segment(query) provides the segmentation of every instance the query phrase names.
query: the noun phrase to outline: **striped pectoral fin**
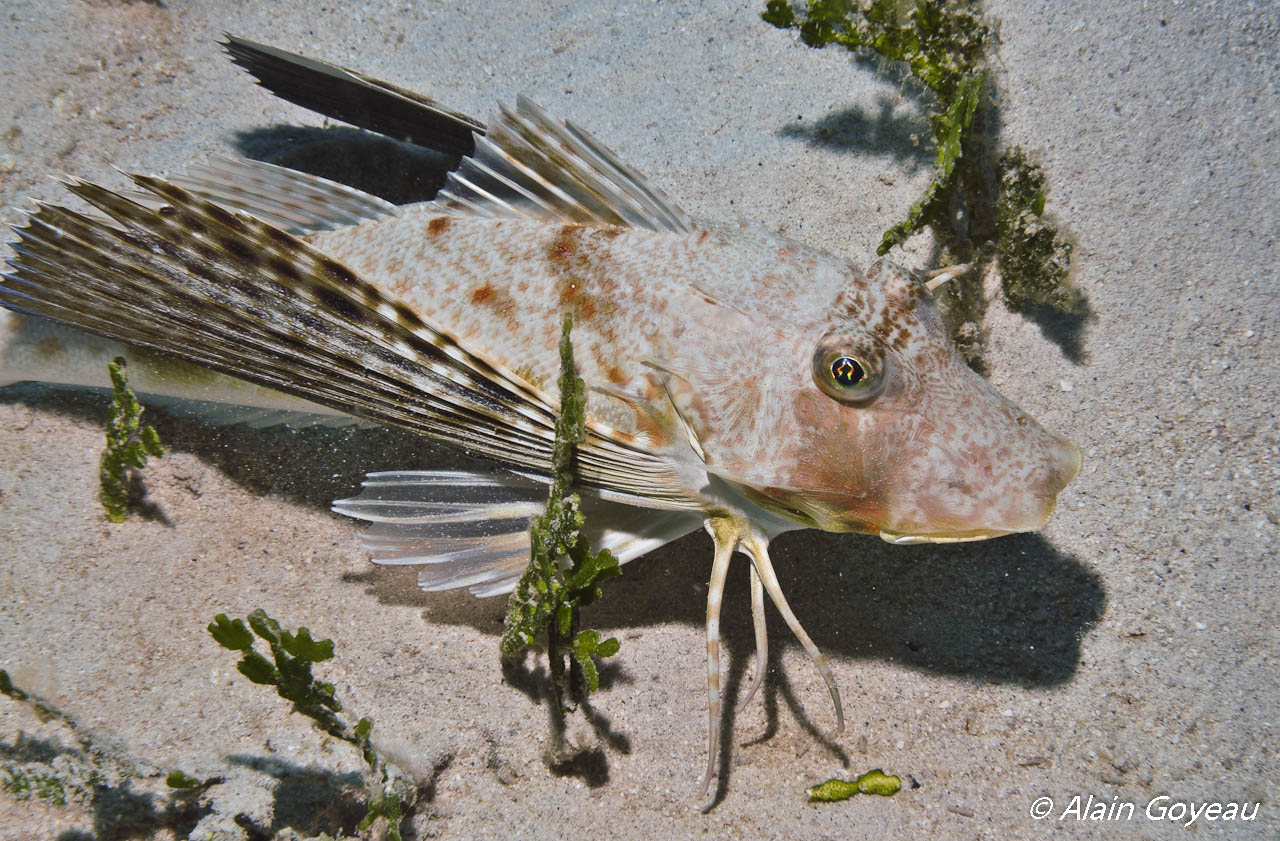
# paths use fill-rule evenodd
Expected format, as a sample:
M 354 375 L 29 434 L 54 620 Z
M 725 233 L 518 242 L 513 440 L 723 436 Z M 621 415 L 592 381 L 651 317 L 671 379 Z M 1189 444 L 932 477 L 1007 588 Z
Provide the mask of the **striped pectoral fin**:
M 406 428 L 518 468 L 549 470 L 557 409 L 546 395 L 495 363 L 472 352 L 428 317 L 356 276 L 350 269 L 275 226 L 226 209 L 162 179 L 132 175 L 137 185 L 166 203 L 152 208 L 96 185 L 78 181 L 69 187 L 104 215 L 98 219 L 55 206 L 42 206 L 18 232 L 11 268 L 0 283 L 0 305 L 58 321 L 86 331 L 161 352 L 376 422 Z M 590 434 L 580 449 L 581 478 L 586 484 L 654 498 L 674 507 L 696 507 L 696 501 L 660 455 L 604 435 Z
M 546 508 L 548 485 L 537 477 L 501 471 L 482 473 L 459 471 L 400 471 L 369 474 L 359 496 L 333 503 L 335 512 L 373 523 L 361 536 L 375 563 L 396 565 L 420 564 L 419 585 L 430 592 L 465 587 L 480 597 L 510 592 L 529 562 L 529 522 Z M 623 564 L 697 528 L 699 521 L 697 514 L 649 509 L 602 500 L 586 492 L 582 499 L 586 535 L 594 550 L 608 548 Z
M 173 355 L 272 388 L 383 423 L 410 428 L 510 463 L 536 468 L 549 463 L 555 408 L 534 403 L 518 384 L 505 382 L 404 305 L 355 277 L 348 269 L 279 229 L 249 217 L 240 216 L 159 179 L 135 176 L 135 182 L 168 203 L 151 209 L 95 185 L 79 181 L 70 188 L 112 219 L 105 222 L 54 206 L 42 206 L 18 232 L 12 269 L 0 284 L 0 304 L 50 318 L 84 330 Z

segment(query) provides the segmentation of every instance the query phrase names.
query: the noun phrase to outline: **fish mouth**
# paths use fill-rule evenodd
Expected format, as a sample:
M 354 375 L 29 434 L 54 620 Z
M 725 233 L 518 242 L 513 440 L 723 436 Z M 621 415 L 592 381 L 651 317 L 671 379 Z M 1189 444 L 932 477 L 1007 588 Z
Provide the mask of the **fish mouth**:
M 926 533 L 901 532 L 885 529 L 881 529 L 878 536 L 885 542 L 896 545 L 910 545 L 930 543 L 950 543 L 978 541 L 1014 533 L 1012 530 L 984 529 L 930 534 Z
M 1036 531 L 1048 521 L 1056 507 L 1058 492 L 1032 495 L 1039 501 L 1038 509 L 1024 520 L 1003 523 L 1004 527 L 990 526 L 949 529 L 932 532 L 922 529 L 911 529 L 899 530 L 882 528 L 877 533 L 884 542 L 896 545 L 909 545 L 931 543 L 948 543 L 971 542 L 1004 536 L 1010 534 Z M 1067 481 L 1075 475 L 1074 469 Z

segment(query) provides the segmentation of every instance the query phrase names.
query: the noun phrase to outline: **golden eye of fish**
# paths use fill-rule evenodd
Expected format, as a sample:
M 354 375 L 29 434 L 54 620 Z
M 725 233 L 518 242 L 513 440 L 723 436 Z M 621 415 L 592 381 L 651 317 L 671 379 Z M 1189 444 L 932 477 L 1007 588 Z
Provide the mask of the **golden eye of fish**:
M 846 337 L 829 337 L 820 343 L 813 357 L 813 376 L 816 384 L 825 394 L 842 403 L 860 404 L 869 401 L 880 393 L 884 380 L 882 366 L 874 354 L 868 352 Z
M 836 384 L 844 388 L 851 388 L 856 386 L 866 378 L 866 371 L 864 365 L 858 360 L 848 356 L 839 356 L 831 363 L 831 375 Z

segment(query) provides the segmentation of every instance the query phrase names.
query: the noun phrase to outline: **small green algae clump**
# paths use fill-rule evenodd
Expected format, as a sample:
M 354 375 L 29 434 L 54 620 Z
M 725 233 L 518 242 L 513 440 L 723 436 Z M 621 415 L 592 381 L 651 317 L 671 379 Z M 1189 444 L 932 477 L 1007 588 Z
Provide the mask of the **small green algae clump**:
M 501 649 L 504 660 L 511 663 L 545 637 L 555 706 L 553 721 L 569 709 L 566 698 L 584 699 L 589 691 L 598 690 L 599 678 L 595 658 L 613 656 L 620 646 L 616 638 L 602 639 L 598 630 L 580 630 L 579 609 L 601 598 L 599 583 L 620 573 L 619 561 L 606 549 L 594 554 L 582 531 L 584 522 L 578 494 L 571 492 L 575 446 L 583 439 L 585 424 L 585 386 L 575 370 L 570 339 L 572 316 L 565 314 L 560 344 L 561 372 L 559 380 L 561 411 L 556 423 L 552 484 L 546 512 L 534 519 L 531 529 L 531 562 L 510 597 Z M 563 734 L 555 733 L 557 743 Z
M 293 711 L 308 717 L 322 731 L 357 748 L 367 766 L 366 780 L 370 797 L 366 815 L 357 828 L 363 833 L 380 818 L 385 819 L 387 837 L 394 841 L 401 841 L 400 825 L 407 807 L 417 800 L 417 788 L 405 773 L 383 756 L 371 743 L 373 724 L 367 717 L 351 721 L 336 696 L 333 684 L 318 680 L 312 674 L 311 666 L 334 657 L 333 640 L 314 640 L 306 626 L 291 633 L 260 609 L 248 615 L 248 628 L 241 619 L 230 620 L 225 614 L 218 614 L 207 629 L 218 644 L 229 650 L 242 653 L 237 669 L 252 682 L 275 687 L 279 696 L 293 703 Z M 255 649 L 255 635 L 266 642 L 271 654 L 270 660 Z M 182 788 L 173 785 L 175 778 L 171 773 L 169 779 L 171 787 Z
M 885 774 L 879 769 L 874 769 L 863 774 L 851 781 L 834 778 L 806 789 L 806 794 L 810 802 L 837 802 L 846 800 L 857 794 L 867 794 L 883 796 L 892 796 L 901 789 L 900 777 Z
M 170 792 L 168 798 L 158 804 L 152 796 L 133 789 L 134 784 L 162 773 L 152 763 L 129 756 L 118 745 L 98 737 L 73 717 L 49 701 L 14 684 L 6 671 L 0 669 L 0 694 L 29 707 L 42 722 L 57 721 L 74 739 L 76 747 L 65 746 L 43 739 L 29 739 L 20 734 L 15 743 L 0 745 L 4 760 L 0 765 L 0 787 L 19 800 L 37 799 L 61 807 L 73 802 L 85 805 L 101 815 L 129 800 L 137 807 L 141 826 L 150 819 L 155 825 L 173 826 L 198 819 L 201 797 L 207 788 L 221 779 L 198 780 L 179 771 L 171 772 L 168 777 Z
M 171 789 L 177 791 L 187 791 L 196 789 L 202 786 L 204 782 L 187 774 L 180 770 L 172 770 L 166 776 L 166 786 Z
M 108 366 L 113 389 L 112 403 L 109 408 L 106 432 L 107 444 L 100 461 L 100 500 L 110 521 L 117 523 L 126 520 L 129 496 L 128 475 L 130 469 L 143 469 L 147 463 L 147 456 L 160 457 L 165 451 L 153 426 L 141 424 L 140 419 L 143 409 L 127 381 L 126 360 L 117 356 Z
M 1002 289 L 1005 303 L 1014 311 L 1024 311 L 1037 306 L 1046 306 L 1062 312 L 1075 312 L 1081 303 L 1078 291 L 1068 283 L 1072 246 L 1054 227 L 1043 220 L 1045 201 L 1045 178 L 1040 167 L 1029 162 L 1021 149 L 1016 147 L 1001 156 L 998 165 L 1000 176 L 1000 195 L 996 210 L 997 229 L 996 250 L 1002 277 Z
M 19 800 L 42 800 L 56 806 L 65 806 L 70 802 L 89 804 L 119 775 L 117 766 L 106 751 L 102 750 L 76 721 L 49 702 L 16 686 L 5 669 L 0 671 L 0 693 L 17 702 L 28 705 L 42 721 L 56 720 L 70 729 L 80 743 L 80 748 L 59 750 L 52 757 L 44 756 L 20 762 L 24 740 L 20 735 L 17 745 L 5 745 L 6 760 L 0 766 L 0 787 Z
M 907 77 L 931 92 L 937 105 L 929 118 L 936 147 L 934 178 L 903 221 L 886 230 L 877 251 L 882 256 L 926 226 L 933 230 L 944 262 L 972 266 L 965 283 L 949 283 L 940 297 L 946 304 L 949 330 L 968 359 L 977 362 L 977 331 L 985 310 L 980 279 L 991 262 L 998 263 L 1005 302 L 1014 310 L 1028 313 L 1043 307 L 1078 316 L 1082 310 L 1083 298 L 1069 283 L 1071 244 L 1045 217 L 1044 174 L 1017 149 L 997 156 L 992 146 L 998 120 L 992 111 L 988 65 L 998 39 L 995 25 L 984 21 L 974 0 L 816 0 L 805 3 L 768 0 L 762 19 L 776 27 L 797 29 L 804 44 L 817 49 L 832 44 L 906 65 Z
M 762 19 L 780 28 L 798 28 L 802 42 L 818 49 L 834 42 L 852 51 L 872 51 L 885 60 L 907 63 L 911 76 L 934 94 L 941 109 L 930 118 L 937 148 L 935 176 L 922 198 L 911 209 L 906 220 L 886 232 L 877 253 L 883 255 L 926 225 L 936 225 L 944 219 L 957 185 L 956 165 L 968 147 L 978 106 L 986 81 L 985 62 L 989 43 L 995 39 L 994 29 L 983 21 L 970 0 L 873 0 L 867 4 L 836 0 L 813 0 L 801 11 L 786 0 L 769 0 Z

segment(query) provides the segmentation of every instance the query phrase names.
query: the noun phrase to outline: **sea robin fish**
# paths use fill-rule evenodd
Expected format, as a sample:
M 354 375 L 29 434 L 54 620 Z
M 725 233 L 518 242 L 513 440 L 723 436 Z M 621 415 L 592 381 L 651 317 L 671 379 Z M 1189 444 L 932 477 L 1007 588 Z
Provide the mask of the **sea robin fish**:
M 840 698 L 829 668 L 785 601 L 767 551 L 772 537 L 799 527 L 875 534 L 892 543 L 974 540 L 1040 528 L 1080 464 L 1068 440 L 1044 430 L 964 364 L 943 331 L 929 288 L 911 274 L 882 260 L 864 273 L 845 259 L 752 227 L 712 224 L 692 218 L 587 133 L 521 99 L 487 127 L 418 95 L 337 67 L 231 37 L 229 51 L 268 87 L 333 116 L 464 156 L 433 201 L 401 207 L 337 184 L 268 164 L 223 160 L 171 180 L 133 175 L 136 191 L 125 195 L 79 180 L 68 188 L 95 209 L 86 213 L 42 204 L 20 229 L 0 291 L 0 305 L 41 319 L 12 318 L 0 325 L 5 378 L 97 384 L 106 359 L 122 351 L 139 362 L 130 370 L 139 391 L 281 410 L 348 416 L 412 430 L 498 462 L 506 472 L 380 472 L 334 510 L 374 524 L 363 537 L 376 563 L 424 565 L 418 582 L 428 591 L 466 586 L 482 596 L 510 591 L 528 561 L 528 521 L 542 506 L 553 446 L 560 315 L 573 312 L 575 359 L 588 386 L 587 439 L 578 448 L 576 474 L 591 538 L 626 562 L 701 527 L 714 539 L 706 622 L 710 734 L 704 794 L 715 772 L 720 723 L 719 618 L 729 559 L 737 550 L 749 557 L 757 659 L 747 699 L 760 684 L 766 660 L 764 597 L 767 593 L 827 682 L 841 728 Z

